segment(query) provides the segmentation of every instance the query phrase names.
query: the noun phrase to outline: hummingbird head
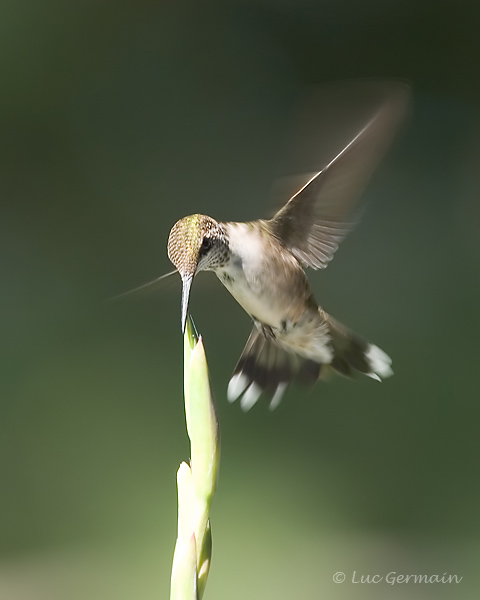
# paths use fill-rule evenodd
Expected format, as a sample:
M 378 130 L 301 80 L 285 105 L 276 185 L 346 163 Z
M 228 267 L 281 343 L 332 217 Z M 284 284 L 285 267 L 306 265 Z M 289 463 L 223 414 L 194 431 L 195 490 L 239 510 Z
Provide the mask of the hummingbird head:
M 225 262 L 227 251 L 226 239 L 224 230 L 218 222 L 208 216 L 197 214 L 181 218 L 170 231 L 167 248 L 169 258 L 177 269 L 182 279 L 183 284 L 181 309 L 182 317 L 182 333 L 185 328 L 191 284 L 196 273 L 202 270 L 211 270 Z

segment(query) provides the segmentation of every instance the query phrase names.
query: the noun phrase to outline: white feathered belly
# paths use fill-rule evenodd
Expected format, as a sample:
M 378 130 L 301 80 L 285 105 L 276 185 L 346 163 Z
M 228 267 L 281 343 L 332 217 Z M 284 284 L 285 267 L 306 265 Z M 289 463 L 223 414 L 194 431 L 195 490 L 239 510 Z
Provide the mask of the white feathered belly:
M 323 363 L 330 363 L 333 357 L 327 323 L 321 319 L 317 311 L 307 310 L 295 321 L 290 320 L 289 316 L 292 311 L 287 299 L 281 294 L 273 294 L 259 286 L 255 289 L 250 286 L 244 275 L 243 271 L 239 269 L 234 272 L 232 268 L 217 272 L 218 277 L 244 310 L 260 323 L 271 327 L 277 344 L 290 352 L 296 353 L 304 357 Z
M 274 328 L 280 329 L 286 317 L 284 302 L 279 301 L 279 298 L 272 295 L 265 290 L 259 289 L 252 289 L 245 278 L 242 270 L 238 269 L 236 273 L 230 273 L 226 270 L 217 274 L 224 285 L 246 312 L 258 321 Z

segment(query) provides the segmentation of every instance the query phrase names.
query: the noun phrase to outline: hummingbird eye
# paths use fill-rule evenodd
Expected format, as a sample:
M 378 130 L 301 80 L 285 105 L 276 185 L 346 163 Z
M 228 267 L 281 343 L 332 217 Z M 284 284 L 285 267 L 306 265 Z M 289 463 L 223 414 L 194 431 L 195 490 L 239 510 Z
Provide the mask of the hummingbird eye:
M 209 251 L 213 244 L 213 242 L 212 238 L 205 236 L 204 236 L 200 247 L 199 252 L 200 255 L 204 255 Z

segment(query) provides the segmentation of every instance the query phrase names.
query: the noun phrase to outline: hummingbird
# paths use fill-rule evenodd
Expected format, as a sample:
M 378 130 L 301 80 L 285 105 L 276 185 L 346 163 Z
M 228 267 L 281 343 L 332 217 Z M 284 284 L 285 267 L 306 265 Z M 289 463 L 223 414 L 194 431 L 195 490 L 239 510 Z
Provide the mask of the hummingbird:
M 326 312 L 316 301 L 305 272 L 305 268 L 322 269 L 328 265 L 339 245 L 356 221 L 351 215 L 352 208 L 364 189 L 374 169 L 390 143 L 405 108 L 406 87 L 399 85 L 397 91 L 384 101 L 358 133 L 320 170 L 307 177 L 305 183 L 272 218 L 245 222 L 222 222 L 202 214 L 186 216 L 175 223 L 169 234 L 167 250 L 169 258 L 182 278 L 181 327 L 185 330 L 191 286 L 195 276 L 202 271 L 212 271 L 252 319 L 253 328 L 228 385 L 227 396 L 230 403 L 240 398 L 241 409 L 249 410 L 263 394 L 269 397 L 271 410 L 278 405 L 291 381 L 312 385 L 324 372 L 333 371 L 350 378 L 356 371 L 379 381 L 392 375 L 392 361 L 387 353 L 348 328 Z

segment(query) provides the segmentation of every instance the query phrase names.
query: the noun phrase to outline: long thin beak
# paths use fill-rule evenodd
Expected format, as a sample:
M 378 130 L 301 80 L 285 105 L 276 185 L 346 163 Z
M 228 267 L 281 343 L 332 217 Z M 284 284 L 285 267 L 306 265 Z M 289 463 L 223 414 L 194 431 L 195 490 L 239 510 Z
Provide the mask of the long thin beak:
M 188 309 L 190 291 L 193 279 L 193 275 L 189 275 L 187 276 L 182 276 L 183 288 L 182 288 L 181 311 L 181 317 L 182 333 L 184 333 L 186 324 Z

